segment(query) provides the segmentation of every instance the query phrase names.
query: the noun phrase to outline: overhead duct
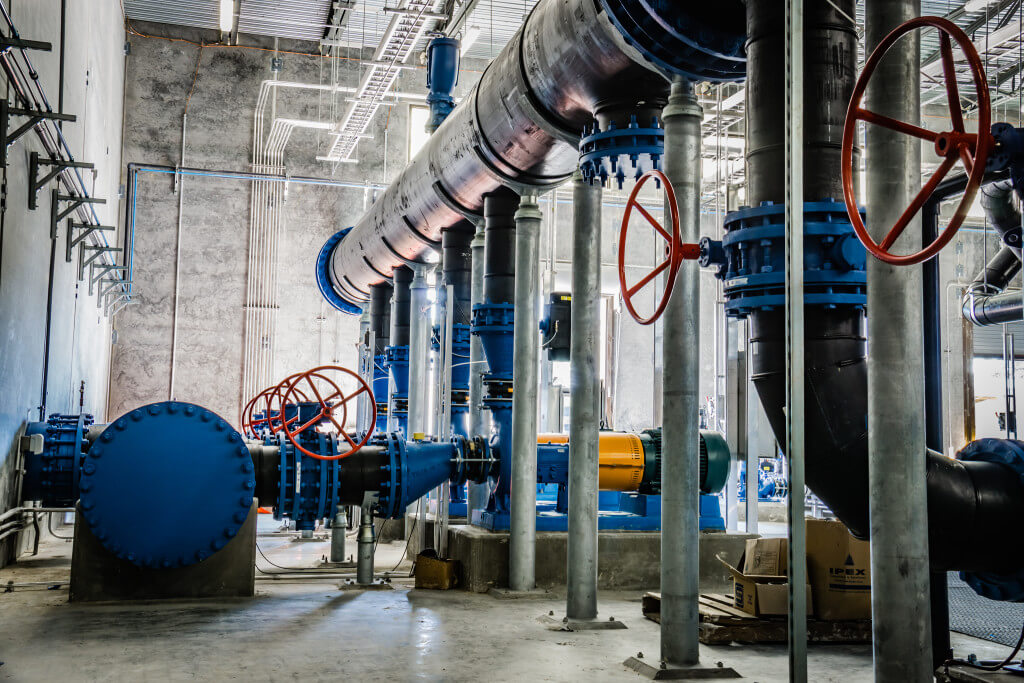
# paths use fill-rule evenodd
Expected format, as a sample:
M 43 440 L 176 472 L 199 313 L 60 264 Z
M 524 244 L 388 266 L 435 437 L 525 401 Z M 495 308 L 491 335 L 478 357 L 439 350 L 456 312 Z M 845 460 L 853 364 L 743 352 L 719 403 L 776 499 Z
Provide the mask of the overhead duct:
M 682 12 L 676 3 L 633 0 L 543 0 L 536 5 L 517 34 L 489 66 L 469 96 L 456 107 L 413 160 L 370 209 L 332 249 L 317 277 L 329 282 L 340 300 L 359 307 L 369 300 L 370 286 L 389 278 L 395 268 L 440 246 L 441 231 L 467 218 L 482 218 L 483 196 L 504 186 L 520 193 L 526 189 L 543 190 L 564 182 L 578 166 L 580 134 L 601 110 L 625 104 L 635 111 L 653 103 L 657 110 L 667 97 L 669 85 L 664 74 L 685 76 L 700 81 L 733 81 L 744 74 L 742 1 L 724 0 L 712 7 L 693 3 Z M 622 128 L 629 120 L 615 122 Z

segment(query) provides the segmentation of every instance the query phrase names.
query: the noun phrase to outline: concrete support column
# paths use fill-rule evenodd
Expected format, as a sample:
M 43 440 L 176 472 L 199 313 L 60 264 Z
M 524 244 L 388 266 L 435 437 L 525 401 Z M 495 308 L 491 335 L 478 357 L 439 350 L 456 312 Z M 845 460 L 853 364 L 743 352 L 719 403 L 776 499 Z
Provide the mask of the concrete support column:
M 471 436 L 489 437 L 489 431 L 486 424 L 486 416 L 488 412 L 483 410 L 483 388 L 482 379 L 486 369 L 482 344 L 478 335 L 472 334 L 470 339 L 469 427 Z M 471 306 L 483 303 L 484 255 L 485 240 L 482 220 L 476 223 L 476 232 L 470 245 L 472 254 L 471 289 Z M 482 509 L 486 506 L 489 493 L 487 484 L 476 484 L 471 481 L 468 485 L 467 509 L 468 521 L 472 522 L 472 511 Z
M 600 390 L 599 370 L 601 293 L 600 289 L 601 215 L 602 186 L 585 183 L 578 169 L 573 178 L 573 227 L 570 373 L 572 393 L 569 434 L 567 586 L 567 617 L 571 620 L 595 619 L 597 615 L 599 442 Z
M 874 671 L 876 681 L 932 681 L 924 398 L 922 266 L 891 266 L 869 255 L 867 260 L 868 304 L 870 335 L 868 366 L 869 493 L 870 500 Z M 920 140 L 869 124 L 866 139 L 866 204 L 872 237 L 880 242 L 921 187 Z M 899 40 L 878 65 L 866 93 L 866 109 L 918 126 L 920 118 L 919 82 L 920 32 L 914 31 Z M 867 0 L 865 10 L 865 42 L 869 52 L 896 26 L 920 14 L 920 0 Z M 920 214 L 896 243 L 896 250 L 919 249 L 920 226 Z
M 514 387 L 512 405 L 512 476 L 511 485 L 509 586 L 512 591 L 528 591 L 535 588 L 537 448 L 537 399 L 539 344 L 539 235 L 542 216 L 534 194 L 523 194 L 516 215 L 516 259 L 514 303 L 515 309 L 513 351 Z
M 698 662 L 699 506 L 699 274 L 695 263 L 684 262 L 680 268 L 675 285 L 662 319 L 664 327 L 662 416 L 663 422 L 661 571 L 661 659 L 669 665 L 691 665 Z M 702 110 L 698 103 L 691 82 L 678 80 L 673 83 L 668 105 L 663 114 L 665 137 L 665 172 L 674 187 L 679 211 L 681 239 L 685 243 L 698 243 L 700 236 L 699 209 L 701 171 L 700 158 Z

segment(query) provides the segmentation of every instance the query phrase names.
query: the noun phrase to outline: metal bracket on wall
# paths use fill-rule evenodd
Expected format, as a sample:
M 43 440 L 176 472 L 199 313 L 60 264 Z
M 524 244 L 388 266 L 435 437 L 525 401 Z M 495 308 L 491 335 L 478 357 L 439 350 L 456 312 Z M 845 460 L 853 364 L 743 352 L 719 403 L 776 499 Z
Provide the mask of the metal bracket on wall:
M 127 292 L 113 292 L 115 287 L 131 285 L 131 280 L 125 280 L 120 278 L 100 279 L 100 286 L 96 302 L 96 307 L 100 308 L 103 303 L 108 301 L 108 295 L 112 294 L 121 295 L 127 295 Z M 104 305 L 104 314 L 108 310 Z
M 121 311 L 125 307 L 134 303 L 130 295 L 125 293 L 120 293 L 118 297 L 108 304 L 109 307 L 106 313 L 107 317 L 112 317 Z
M 48 42 L 27 40 L 9 36 L 0 35 L 0 48 L 4 48 L 1 51 L 5 52 L 8 48 L 33 49 L 43 51 L 52 51 L 52 44 Z
M 111 317 L 115 315 L 128 305 L 135 303 L 129 293 L 125 292 L 114 292 L 115 296 L 109 299 L 105 306 L 104 314 L 109 317 Z
M 83 197 L 75 195 L 64 195 L 54 188 L 51 192 L 51 239 L 55 239 L 57 234 L 57 229 L 59 222 L 68 216 L 74 211 L 84 204 L 105 204 L 106 200 L 101 198 Z M 67 207 L 61 210 L 59 204 L 61 201 L 69 203 Z
M 11 107 L 8 100 L 0 100 L 0 166 L 7 166 L 7 148 L 23 135 L 44 120 L 50 120 L 72 122 L 76 121 L 76 116 L 67 114 L 37 110 Z M 28 120 L 12 132 L 10 128 L 10 119 L 14 116 L 28 117 Z
M 80 280 L 84 277 L 83 270 L 83 262 L 81 251 L 88 246 L 81 243 L 91 234 L 96 231 L 114 231 L 117 229 L 113 226 L 95 225 L 91 224 L 74 222 L 73 219 L 68 219 L 67 224 L 66 262 L 72 262 L 72 253 L 75 246 L 81 245 L 80 250 L 79 265 L 80 263 L 78 279 Z M 77 237 L 73 235 L 75 229 L 83 230 Z
M 34 210 L 38 207 L 37 195 L 39 190 L 56 177 L 65 169 L 72 168 L 93 169 L 94 165 L 90 163 L 69 161 L 42 157 L 36 152 L 32 152 L 30 156 L 28 201 L 29 210 Z M 54 168 L 41 177 L 39 175 L 39 166 L 53 166 Z
M 97 264 L 90 262 L 84 264 L 89 266 L 89 295 L 94 295 L 94 286 L 109 273 L 123 273 L 127 272 L 127 267 Z M 95 254 L 90 258 L 94 260 L 97 256 Z M 92 248 L 101 250 L 105 248 Z

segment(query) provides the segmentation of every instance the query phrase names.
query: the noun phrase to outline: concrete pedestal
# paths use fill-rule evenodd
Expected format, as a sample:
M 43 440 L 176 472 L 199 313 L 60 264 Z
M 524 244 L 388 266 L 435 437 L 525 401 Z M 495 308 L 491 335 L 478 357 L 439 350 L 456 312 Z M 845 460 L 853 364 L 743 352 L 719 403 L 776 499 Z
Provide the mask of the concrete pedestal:
M 141 568 L 110 553 L 93 534 L 87 521 L 77 513 L 74 535 L 69 599 L 73 602 L 221 597 L 252 597 L 254 593 L 257 511 L 258 504 L 254 501 L 246 520 L 237 534 L 220 550 L 201 562 L 180 568 L 160 569 Z
M 601 531 L 598 536 L 598 588 L 603 589 L 649 589 L 659 586 L 660 570 L 660 536 L 659 532 Z M 508 586 L 508 533 L 488 531 L 474 526 L 454 526 L 449 528 L 449 557 L 460 561 L 460 586 L 475 592 L 485 592 L 494 587 Z M 706 533 L 700 535 L 700 591 L 705 592 L 727 592 L 731 590 L 730 575 L 716 558 L 720 553 L 727 562 L 736 564 L 743 552 L 746 540 L 757 536 L 749 534 Z M 536 581 L 539 588 L 564 586 L 566 581 L 567 534 L 559 532 L 537 532 Z

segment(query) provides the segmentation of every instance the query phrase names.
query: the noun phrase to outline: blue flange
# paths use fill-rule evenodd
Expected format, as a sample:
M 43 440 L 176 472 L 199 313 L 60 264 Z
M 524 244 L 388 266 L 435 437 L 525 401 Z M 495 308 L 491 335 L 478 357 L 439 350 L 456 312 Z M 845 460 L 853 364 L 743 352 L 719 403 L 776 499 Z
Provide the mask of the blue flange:
M 483 303 L 473 306 L 473 317 L 471 333 L 480 337 L 485 356 L 490 372 L 483 378 L 510 381 L 513 377 L 513 363 L 514 305 L 503 303 Z
M 253 461 L 241 435 L 221 417 L 195 404 L 162 401 L 133 410 L 109 425 L 91 447 L 82 466 L 80 508 L 96 537 L 111 553 L 138 566 L 152 568 L 182 567 L 202 560 L 224 547 L 237 533 L 249 514 L 255 483 Z
M 726 315 L 742 318 L 755 310 L 782 309 L 785 305 L 785 205 L 766 202 L 755 208 L 744 208 L 727 214 L 725 224 L 726 234 L 721 242 L 702 237 L 700 266 L 718 265 L 717 277 L 724 281 Z M 862 308 L 866 307 L 866 251 L 855 235 L 843 203 L 828 199 L 804 204 L 805 305 L 833 308 L 842 306 Z
M 978 461 L 998 463 L 1009 467 L 1015 471 L 1022 484 L 1024 484 L 1024 442 L 1015 440 L 988 438 L 972 441 L 956 455 L 958 459 L 966 461 Z M 960 577 L 979 595 L 994 600 L 1016 602 L 1024 602 L 1024 569 L 1013 574 L 1005 575 L 982 572 L 960 572 Z
M 374 436 L 369 443 L 386 448 L 389 462 L 388 466 L 382 466 L 380 486 L 374 513 L 378 517 L 401 518 L 408 506 L 458 472 L 458 464 L 461 460 L 458 445 L 461 441 L 456 439 L 449 443 L 427 442 L 406 442 L 396 432 Z
M 593 122 L 592 126 L 584 128 L 579 147 L 580 155 L 580 170 L 584 180 L 590 184 L 597 182 L 603 186 L 609 178 L 613 178 L 621 190 L 626 177 L 637 180 L 649 170 L 661 170 L 661 159 L 664 153 L 664 131 L 659 120 L 655 117 L 648 127 L 641 128 L 634 114 L 626 128 L 618 128 L 613 121 L 607 130 L 602 131 L 597 121 Z
M 88 427 L 93 424 L 93 415 L 66 415 L 52 414 L 46 422 L 29 423 L 25 435 L 41 434 L 44 438 L 44 447 L 41 454 L 26 454 L 24 482 L 22 496 L 24 500 L 39 500 L 44 507 L 72 507 L 79 498 L 80 469 L 88 447 L 85 436 Z
M 338 295 L 331 283 L 329 271 L 331 258 L 334 249 L 348 233 L 352 228 L 350 227 L 337 232 L 325 242 L 318 255 L 315 266 L 316 280 L 319 291 L 331 306 L 344 313 L 355 315 L 361 315 L 363 309 L 348 302 Z
M 744 44 L 746 38 L 744 6 L 737 0 L 722 0 L 713 7 L 703 6 L 695 10 L 687 10 L 676 0 L 600 0 L 600 5 L 627 42 L 642 53 L 644 57 L 668 73 L 681 76 L 693 81 L 727 82 L 743 80 L 746 72 Z
M 297 530 L 313 530 L 317 520 L 332 517 L 338 503 L 337 484 L 339 477 L 339 459 L 323 460 L 310 457 L 295 448 L 284 433 L 267 437 L 265 444 L 279 448 L 278 477 L 278 495 L 273 507 L 274 518 L 279 520 L 286 517 L 294 521 Z M 338 452 L 336 437 L 309 428 L 297 436 L 303 448 L 322 455 L 332 455 Z M 296 424 L 302 424 L 310 420 L 320 406 L 316 403 L 303 403 L 288 407 L 286 414 L 297 408 L 299 417 Z

